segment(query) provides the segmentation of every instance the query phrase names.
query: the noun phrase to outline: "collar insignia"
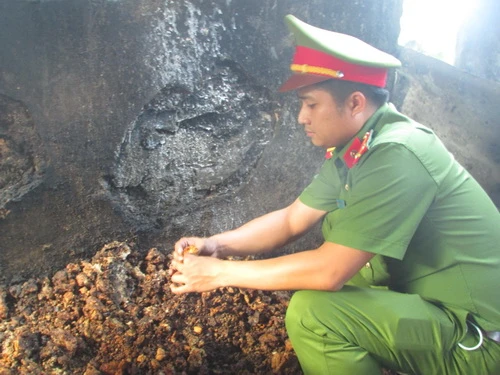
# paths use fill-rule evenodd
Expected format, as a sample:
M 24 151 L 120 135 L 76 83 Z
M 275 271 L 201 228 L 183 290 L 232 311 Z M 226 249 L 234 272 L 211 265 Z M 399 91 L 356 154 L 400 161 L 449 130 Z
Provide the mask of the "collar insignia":
M 359 138 L 355 138 L 351 145 L 344 154 L 343 158 L 348 168 L 352 168 L 355 164 L 356 165 L 360 158 L 369 148 L 369 143 L 372 137 L 373 129 L 367 132 L 366 132 L 364 136 L 362 142 Z
M 331 147 L 326 150 L 325 159 L 331 159 L 333 157 L 333 153 L 335 149 L 335 147 Z

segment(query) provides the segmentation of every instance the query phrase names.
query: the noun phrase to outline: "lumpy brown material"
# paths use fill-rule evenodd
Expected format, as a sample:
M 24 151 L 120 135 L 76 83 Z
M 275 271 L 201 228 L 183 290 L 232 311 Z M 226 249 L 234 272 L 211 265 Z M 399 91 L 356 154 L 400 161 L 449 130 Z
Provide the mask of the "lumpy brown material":
M 20 284 L 0 287 L 0 375 L 75 374 L 91 375 L 168 374 L 302 374 L 284 327 L 284 318 L 290 292 L 268 292 L 227 288 L 201 294 L 173 295 L 169 288 L 168 269 L 169 257 L 154 247 L 144 254 L 134 249 L 132 244 L 114 242 L 104 246 L 91 260 L 69 264 L 49 278 L 32 279 Z
M 155 247 L 142 254 L 129 244 L 115 242 L 105 245 L 91 260 L 69 264 L 49 278 L 29 280 L 21 284 L 0 287 L 0 375 L 29 374 L 142 374 L 261 374 L 266 373 L 301 374 L 300 368 L 284 329 L 284 316 L 289 297 L 288 292 L 265 292 L 227 288 L 202 294 L 174 295 L 169 290 L 168 264 L 170 259 Z
M 184 254 L 188 253 L 191 254 L 198 255 L 200 251 L 199 250 L 196 246 L 192 245 L 188 245 L 190 246 L 185 247 L 183 251 Z

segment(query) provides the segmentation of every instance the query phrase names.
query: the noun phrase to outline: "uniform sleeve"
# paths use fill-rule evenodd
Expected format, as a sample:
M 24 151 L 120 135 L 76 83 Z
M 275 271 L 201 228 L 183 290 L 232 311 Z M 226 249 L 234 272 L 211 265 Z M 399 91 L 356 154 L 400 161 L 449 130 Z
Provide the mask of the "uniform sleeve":
M 340 181 L 332 160 L 326 160 L 323 164 L 318 174 L 313 179 L 310 184 L 306 187 L 299 197 L 300 201 L 306 205 L 313 208 L 329 212 L 337 208 L 337 198 L 339 197 L 340 189 Z
M 410 241 L 424 215 L 434 198 L 437 190 L 437 185 L 426 169 L 415 155 L 403 145 L 394 143 L 377 145 L 364 159 L 350 171 L 345 189 L 342 194 L 346 202 L 345 208 L 337 210 L 332 218 L 332 227 L 325 237 L 325 240 L 361 250 L 380 254 L 398 259 L 402 259 Z

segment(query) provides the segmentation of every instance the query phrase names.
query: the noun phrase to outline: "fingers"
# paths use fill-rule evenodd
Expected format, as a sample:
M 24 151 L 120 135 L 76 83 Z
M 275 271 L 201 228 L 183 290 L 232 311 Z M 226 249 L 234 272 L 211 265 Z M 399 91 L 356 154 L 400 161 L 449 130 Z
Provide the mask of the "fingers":
M 187 252 L 193 254 L 198 254 L 200 253 L 199 248 L 196 244 L 197 240 L 196 238 L 181 238 L 180 240 L 175 243 L 174 248 L 173 255 L 174 253 L 174 258 L 180 261 L 184 260 L 184 254 Z
M 184 284 L 171 284 L 170 287 L 171 292 L 178 295 L 188 293 L 192 291 Z
M 187 287 L 185 278 L 182 274 L 175 272 L 171 277 L 170 290 L 175 294 L 181 294 L 189 292 L 188 287 Z
M 184 258 L 183 252 L 181 251 L 180 253 L 176 251 L 175 250 L 173 254 L 173 258 L 172 262 L 181 263 L 183 262 Z
M 174 259 L 176 259 L 182 261 L 183 259 L 184 248 L 190 245 L 187 239 L 188 238 L 183 238 L 177 242 L 176 243 L 174 246 L 174 252 L 173 250 Z
M 184 259 L 184 248 L 188 246 L 189 246 L 189 242 L 187 238 L 181 238 L 180 240 L 176 242 L 174 246 L 174 250 L 172 256 L 172 260 L 169 267 L 169 272 L 171 275 L 173 270 L 179 270 L 179 265 L 183 263 Z
M 185 241 L 180 241 L 176 243 L 174 249 L 174 253 L 180 256 L 182 256 L 183 252 L 185 247 L 189 246 L 189 244 L 186 239 Z
M 175 243 L 171 261 L 170 263 L 168 272 L 171 280 L 170 287 L 172 292 L 176 294 L 180 294 L 194 291 L 193 287 L 186 285 L 191 282 L 184 273 L 186 264 L 191 262 L 185 262 L 191 257 L 195 258 L 199 251 L 195 243 L 200 242 L 200 239 L 196 238 L 182 238 Z
M 176 272 L 175 271 L 171 278 L 172 283 L 177 286 L 186 284 L 186 280 L 184 276 L 180 273 Z
M 175 249 L 173 255 L 172 260 L 170 263 L 170 269 L 179 270 L 180 272 L 182 266 L 184 263 L 184 261 L 189 257 L 197 255 L 191 252 L 187 251 L 186 250 L 185 252 L 186 248 L 181 248 L 180 252 L 179 250 Z
M 190 292 L 197 291 L 194 287 L 190 282 L 189 278 L 180 271 L 173 271 L 170 278 L 171 281 L 170 286 L 171 291 L 176 294 L 180 294 Z M 182 269 L 183 265 L 181 263 L 180 268 Z
M 171 275 L 175 272 L 182 272 L 183 260 L 175 259 L 174 257 L 171 262 L 169 268 L 169 272 Z
M 186 284 L 187 280 L 186 276 L 184 275 L 185 261 L 190 257 L 195 257 L 195 255 L 190 254 L 186 254 L 185 260 L 183 257 L 175 256 L 175 254 L 170 264 L 168 272 L 170 276 L 171 284 L 171 288 L 174 287 L 178 289 L 179 285 L 173 285 L 176 284 Z M 182 293 L 181 291 L 177 291 L 177 293 Z M 184 289 L 186 288 L 181 288 Z

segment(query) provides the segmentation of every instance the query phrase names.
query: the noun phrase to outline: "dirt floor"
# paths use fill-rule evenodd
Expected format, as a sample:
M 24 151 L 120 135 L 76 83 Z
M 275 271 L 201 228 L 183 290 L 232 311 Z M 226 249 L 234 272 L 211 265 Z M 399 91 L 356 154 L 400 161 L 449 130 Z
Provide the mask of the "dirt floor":
M 284 317 L 290 294 L 286 292 L 266 292 L 228 288 L 208 293 L 174 296 L 168 288 L 168 257 L 155 248 L 144 254 L 133 249 L 133 245 L 115 242 L 103 247 L 91 260 L 69 264 L 51 277 L 38 280 L 33 279 L 21 284 L 0 288 L 0 375 L 75 374 L 93 375 L 164 374 L 302 374 L 284 327 Z

